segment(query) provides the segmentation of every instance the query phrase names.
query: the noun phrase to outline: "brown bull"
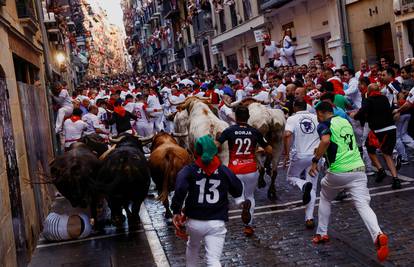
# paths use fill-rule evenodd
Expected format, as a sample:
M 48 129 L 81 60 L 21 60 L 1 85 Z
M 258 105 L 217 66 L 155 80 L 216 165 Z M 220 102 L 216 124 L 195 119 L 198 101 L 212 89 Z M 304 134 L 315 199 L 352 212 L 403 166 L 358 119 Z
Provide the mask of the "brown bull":
M 151 154 L 149 160 L 149 165 L 152 178 L 156 186 L 156 188 L 159 194 L 159 199 L 163 204 L 166 210 L 165 218 L 171 218 L 172 216 L 169 206 L 168 193 L 174 190 L 177 173 L 186 165 L 192 161 L 192 158 L 186 149 L 180 147 L 172 136 L 166 133 L 162 132 L 154 136 L 154 137 L 151 149 Z

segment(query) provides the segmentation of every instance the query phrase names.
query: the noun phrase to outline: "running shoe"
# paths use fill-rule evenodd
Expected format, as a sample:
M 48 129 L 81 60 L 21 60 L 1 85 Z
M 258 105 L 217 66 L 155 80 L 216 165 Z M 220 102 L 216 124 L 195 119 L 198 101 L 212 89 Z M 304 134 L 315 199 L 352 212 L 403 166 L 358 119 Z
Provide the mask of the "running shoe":
M 376 175 L 376 177 L 375 182 L 377 183 L 381 183 L 387 175 L 384 169 L 382 168 L 380 169 L 379 169 Z
M 248 199 L 244 201 L 242 205 L 242 211 L 241 218 L 243 223 L 247 225 L 248 224 L 250 223 L 252 217 L 250 211 L 251 205 L 251 201 Z
M 305 225 L 307 229 L 314 229 L 315 225 L 314 220 L 312 219 L 308 219 L 310 220 L 306 220 Z
M 255 231 L 254 231 L 253 227 L 249 226 L 245 226 L 244 231 L 244 233 L 246 237 L 250 237 L 253 236 Z
M 402 159 L 401 161 L 401 165 L 408 165 L 411 163 L 409 162 L 411 161 Z
M 386 260 L 388 256 L 389 252 L 388 243 L 388 236 L 382 233 L 378 235 L 376 240 L 375 243 L 377 251 L 377 256 L 379 261 L 382 262 Z
M 311 182 L 306 182 L 303 187 L 302 189 L 303 193 L 303 205 L 307 205 L 310 202 L 311 198 L 311 191 L 313 186 Z
M 401 184 L 401 180 L 397 178 L 393 178 L 392 185 L 392 189 L 397 190 L 395 189 L 400 189 L 402 188 Z
M 320 244 L 324 243 L 329 242 L 329 236 L 327 235 L 323 235 L 317 234 L 313 237 L 312 242 L 315 244 Z

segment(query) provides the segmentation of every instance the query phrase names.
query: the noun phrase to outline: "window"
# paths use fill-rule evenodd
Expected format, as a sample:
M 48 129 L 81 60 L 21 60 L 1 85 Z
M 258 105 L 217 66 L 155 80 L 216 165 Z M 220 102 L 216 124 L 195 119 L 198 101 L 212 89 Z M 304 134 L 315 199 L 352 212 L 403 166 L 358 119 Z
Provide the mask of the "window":
M 16 6 L 18 17 L 19 18 L 30 18 L 36 21 L 36 18 L 32 0 L 16 0 Z
M 237 56 L 236 54 L 232 54 L 226 57 L 227 64 L 227 67 L 230 69 L 236 70 L 238 67 L 238 63 Z
M 220 25 L 220 31 L 222 32 L 226 31 L 226 27 L 225 20 L 224 11 L 222 11 L 224 10 L 220 11 L 219 15 Z
M 232 26 L 233 27 L 237 26 L 238 22 L 237 19 L 237 15 L 235 7 L 235 4 L 231 5 L 230 6 L 230 12 L 231 16 Z
M 244 15 L 244 19 L 245 21 L 249 20 L 252 15 L 252 10 L 250 2 L 250 0 L 242 0 L 243 6 Z

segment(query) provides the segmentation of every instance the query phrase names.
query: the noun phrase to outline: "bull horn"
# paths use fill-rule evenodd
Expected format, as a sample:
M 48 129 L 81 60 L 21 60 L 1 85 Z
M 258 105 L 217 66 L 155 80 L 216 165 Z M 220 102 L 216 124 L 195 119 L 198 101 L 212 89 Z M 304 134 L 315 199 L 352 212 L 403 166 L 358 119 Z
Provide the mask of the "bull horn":
M 168 99 L 171 105 L 176 106 L 183 104 L 186 100 L 185 98 L 185 100 L 176 102 L 172 101 L 170 97 Z
M 114 138 L 109 137 L 109 141 L 112 143 L 117 144 L 122 141 L 125 137 L 126 136 L 120 136 L 122 137 Z
M 234 108 L 235 107 L 241 103 L 241 101 L 237 101 L 230 103 L 229 103 L 225 100 L 223 99 L 224 104 L 228 107 L 230 108 Z
M 109 154 L 110 153 L 116 148 L 117 144 L 115 144 L 112 146 L 99 157 L 99 160 L 105 160 L 106 158 Z
M 141 142 L 144 146 L 145 145 L 151 142 L 152 142 L 154 135 L 150 135 L 152 136 L 146 137 L 138 136 L 138 138 Z
M 179 137 L 184 137 L 188 136 L 188 132 L 183 133 L 179 133 L 173 132 L 171 135 L 174 137 L 181 138 Z

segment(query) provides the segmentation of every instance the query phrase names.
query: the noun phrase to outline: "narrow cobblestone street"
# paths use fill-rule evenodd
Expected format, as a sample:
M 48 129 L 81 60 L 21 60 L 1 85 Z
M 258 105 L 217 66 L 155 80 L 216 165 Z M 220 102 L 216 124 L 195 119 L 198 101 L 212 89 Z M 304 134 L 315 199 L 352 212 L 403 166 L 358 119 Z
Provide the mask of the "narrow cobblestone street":
M 372 206 L 378 217 L 381 228 L 390 236 L 390 259 L 382 264 L 378 263 L 375 254 L 375 248 L 371 242 L 369 234 L 351 202 L 347 199 L 342 202 L 337 202 L 333 205 L 330 229 L 331 242 L 316 246 L 310 242 L 315 230 L 306 230 L 303 223 L 304 209 L 301 205 L 301 192 L 288 185 L 284 178 L 285 172 L 281 167 L 277 182 L 278 199 L 272 203 L 266 199 L 266 189 L 256 190 L 257 204 L 255 217 L 256 231 L 255 237 L 247 238 L 243 235 L 239 208 L 235 206 L 231 207 L 230 218 L 222 260 L 223 266 L 412 266 L 414 262 L 412 255 L 414 244 L 410 234 L 414 231 L 413 216 L 410 207 L 414 200 L 414 166 L 406 166 L 401 171 L 404 187 L 400 190 L 392 191 L 389 186 L 390 180 L 389 176 L 382 184 L 376 184 L 371 177 L 369 184 Z M 105 235 L 91 237 L 84 240 L 48 244 L 40 242 L 31 263 L 30 267 L 53 266 L 123 266 L 157 266 L 155 260 L 160 260 L 159 255 L 154 258 L 146 231 L 154 233 L 151 237 L 158 239 L 162 249 L 170 266 L 185 266 L 185 242 L 175 236 L 173 227 L 165 221 L 163 206 L 153 198 L 148 198 L 145 203 L 150 219 L 141 229 L 129 233 L 127 229 L 118 233 L 113 229 L 108 229 Z M 201 256 L 200 264 L 205 260 Z M 157 249 L 156 244 L 152 249 Z

